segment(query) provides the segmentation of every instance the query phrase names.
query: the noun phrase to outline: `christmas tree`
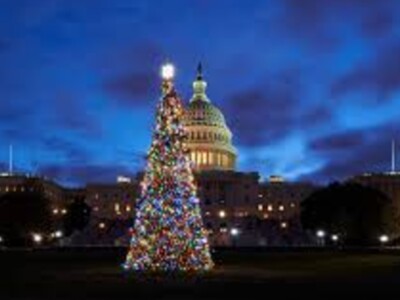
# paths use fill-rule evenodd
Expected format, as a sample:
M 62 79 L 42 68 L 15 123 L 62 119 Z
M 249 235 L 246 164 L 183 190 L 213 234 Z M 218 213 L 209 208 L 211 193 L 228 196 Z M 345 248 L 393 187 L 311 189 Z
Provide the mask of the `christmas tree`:
M 202 271 L 211 269 L 213 264 L 210 254 L 206 231 L 203 227 L 201 212 L 192 170 L 192 165 L 185 147 L 186 132 L 182 123 L 184 108 L 180 99 L 173 86 L 174 68 L 170 63 L 162 67 L 162 97 L 158 105 L 156 116 L 156 123 L 146 169 L 141 185 L 141 196 L 137 199 L 136 216 L 132 230 L 132 237 L 129 251 L 124 265 L 125 269 L 140 271 Z

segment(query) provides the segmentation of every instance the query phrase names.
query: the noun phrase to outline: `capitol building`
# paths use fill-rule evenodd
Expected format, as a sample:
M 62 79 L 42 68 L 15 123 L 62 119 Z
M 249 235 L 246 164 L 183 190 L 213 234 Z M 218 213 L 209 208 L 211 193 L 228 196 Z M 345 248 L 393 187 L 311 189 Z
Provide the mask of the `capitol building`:
M 194 167 L 194 172 L 204 225 L 208 231 L 210 243 L 214 246 L 244 246 L 277 245 L 292 243 L 290 236 L 298 236 L 300 208 L 300 202 L 314 190 L 315 186 L 299 183 L 288 183 L 276 176 L 271 176 L 269 181 L 262 182 L 258 172 L 243 172 L 237 170 L 238 152 L 232 142 L 232 134 L 220 109 L 214 105 L 207 94 L 207 84 L 200 63 L 193 84 L 193 92 L 186 104 L 183 122 L 187 132 L 186 146 Z M 0 195 L 10 192 L 31 190 L 34 181 L 34 187 L 43 191 L 48 197 L 55 220 L 68 213 L 67 206 L 77 195 L 84 198 L 86 203 L 91 207 L 90 225 L 68 243 L 75 245 L 128 245 L 129 239 L 128 228 L 132 225 L 136 200 L 140 193 L 140 184 L 143 174 L 139 173 L 132 177 L 120 177 L 115 183 L 89 183 L 78 189 L 65 188 L 48 179 L 17 176 L 11 173 L 0 177 Z
M 186 110 L 184 121 L 184 125 L 188 133 L 187 147 L 190 151 L 190 156 L 195 165 L 196 170 L 202 171 L 205 170 L 235 170 L 237 152 L 232 143 L 232 134 L 227 125 L 224 117 L 220 110 L 211 102 L 206 93 L 207 83 L 203 78 L 202 67 L 200 63 L 197 70 L 197 75 L 196 79 L 193 83 L 193 95 Z

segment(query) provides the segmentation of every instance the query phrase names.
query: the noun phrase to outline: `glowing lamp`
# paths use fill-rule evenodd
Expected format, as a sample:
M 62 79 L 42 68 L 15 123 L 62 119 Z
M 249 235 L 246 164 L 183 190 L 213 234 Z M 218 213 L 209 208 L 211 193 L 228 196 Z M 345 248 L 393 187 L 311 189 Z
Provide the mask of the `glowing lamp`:
M 380 242 L 383 244 L 387 243 L 389 241 L 389 237 L 386 235 L 381 235 L 379 238 Z
M 33 234 L 33 240 L 34 242 L 39 244 L 40 242 L 41 244 L 43 237 L 42 239 L 42 235 L 38 234 Z
M 239 230 L 236 228 L 232 228 L 230 232 L 232 236 L 237 236 L 239 234 Z
M 317 237 L 321 238 L 325 237 L 325 231 L 321 230 L 318 230 L 316 234 L 317 236 Z
M 172 80 L 175 74 L 175 67 L 170 63 L 166 63 L 168 64 L 163 65 L 161 69 L 161 77 L 166 80 Z

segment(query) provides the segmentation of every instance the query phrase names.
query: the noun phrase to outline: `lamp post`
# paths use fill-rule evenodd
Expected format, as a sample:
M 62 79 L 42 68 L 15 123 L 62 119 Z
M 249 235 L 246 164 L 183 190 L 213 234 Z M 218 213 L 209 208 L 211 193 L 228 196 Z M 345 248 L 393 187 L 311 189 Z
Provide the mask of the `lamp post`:
M 325 242 L 325 238 L 326 234 L 324 230 L 318 230 L 316 233 L 317 239 L 318 237 L 318 242 L 320 246 L 324 246 Z
M 383 246 L 389 242 L 389 238 L 388 236 L 384 234 L 385 235 L 381 235 L 379 238 L 379 240 L 382 246 Z
M 233 245 L 235 248 L 236 246 L 236 241 L 237 237 L 239 234 L 239 230 L 236 228 L 231 228 L 230 233 L 232 237 Z

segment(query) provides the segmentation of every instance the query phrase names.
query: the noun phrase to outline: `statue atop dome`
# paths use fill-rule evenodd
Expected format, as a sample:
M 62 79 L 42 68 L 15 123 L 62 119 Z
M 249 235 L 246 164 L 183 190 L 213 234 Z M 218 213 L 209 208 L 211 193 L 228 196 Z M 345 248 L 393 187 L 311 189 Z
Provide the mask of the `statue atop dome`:
M 203 78 L 203 68 L 201 62 L 198 65 L 197 70 L 197 74 L 196 79 L 193 83 L 193 89 L 194 93 L 193 96 L 190 101 L 191 102 L 199 100 L 201 101 L 210 102 L 206 94 L 207 83 Z
M 197 72 L 197 80 L 201 80 L 203 79 L 202 68 L 202 63 L 200 62 L 198 63 Z

